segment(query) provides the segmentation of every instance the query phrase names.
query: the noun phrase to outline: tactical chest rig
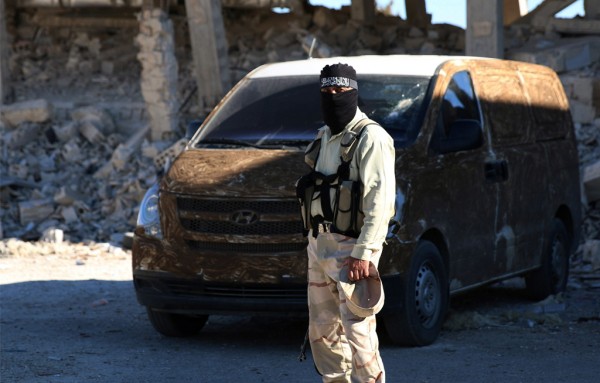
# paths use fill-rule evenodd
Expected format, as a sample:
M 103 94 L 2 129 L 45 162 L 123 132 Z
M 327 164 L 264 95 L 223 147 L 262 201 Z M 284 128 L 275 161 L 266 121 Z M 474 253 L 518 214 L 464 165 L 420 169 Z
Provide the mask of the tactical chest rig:
M 364 214 L 362 210 L 362 204 L 363 186 L 361 180 L 354 181 L 350 180 L 350 165 L 361 136 L 366 126 L 378 123 L 365 117 L 344 133 L 341 140 L 340 153 L 341 162 L 335 174 L 325 175 L 315 170 L 321 146 L 323 130 L 321 130 L 314 141 L 308 146 L 305 156 L 305 162 L 312 168 L 311 172 L 299 178 L 296 183 L 296 194 L 301 206 L 303 225 L 303 232 L 306 237 L 312 228 L 313 232 L 315 238 L 322 231 L 329 231 L 356 238 L 359 236 L 364 220 Z M 311 205 L 319 199 L 323 215 L 311 216 Z M 336 193 L 332 206 L 332 192 Z

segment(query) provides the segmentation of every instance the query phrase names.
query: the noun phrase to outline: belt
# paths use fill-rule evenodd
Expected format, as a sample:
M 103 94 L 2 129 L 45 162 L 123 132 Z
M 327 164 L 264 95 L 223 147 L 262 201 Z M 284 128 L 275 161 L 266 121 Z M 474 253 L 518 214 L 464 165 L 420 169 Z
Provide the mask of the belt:
M 358 234 L 348 232 L 344 232 L 338 229 L 337 228 L 333 223 L 327 222 L 321 222 L 323 223 L 318 223 L 317 228 L 317 233 L 328 233 L 326 232 L 340 234 L 354 238 L 358 238 Z

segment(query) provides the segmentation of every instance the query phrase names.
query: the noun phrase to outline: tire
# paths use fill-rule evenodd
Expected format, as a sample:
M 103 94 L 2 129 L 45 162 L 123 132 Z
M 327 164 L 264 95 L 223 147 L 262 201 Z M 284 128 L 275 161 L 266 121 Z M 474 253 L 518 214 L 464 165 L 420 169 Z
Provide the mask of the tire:
M 155 330 L 164 335 L 170 337 L 190 337 L 198 334 L 208 320 L 208 315 L 198 316 L 191 316 L 180 314 L 176 314 L 162 311 L 158 311 L 150 307 L 147 307 L 147 314 L 150 321 Z
M 540 300 L 544 299 L 550 295 L 565 291 L 568 280 L 569 270 L 570 246 L 570 238 L 564 223 L 560 220 L 555 218 L 552 223 L 548 239 L 543 251 L 541 267 L 533 272 L 528 273 L 525 277 L 527 292 L 531 299 L 536 300 Z
M 428 241 L 422 241 L 418 245 L 411 261 L 411 266 L 403 281 L 403 294 L 404 308 L 385 313 L 383 319 L 389 338 L 393 343 L 404 346 L 425 346 L 434 342 L 438 337 L 448 308 L 449 298 L 449 287 L 446 269 L 439 251 L 433 243 Z

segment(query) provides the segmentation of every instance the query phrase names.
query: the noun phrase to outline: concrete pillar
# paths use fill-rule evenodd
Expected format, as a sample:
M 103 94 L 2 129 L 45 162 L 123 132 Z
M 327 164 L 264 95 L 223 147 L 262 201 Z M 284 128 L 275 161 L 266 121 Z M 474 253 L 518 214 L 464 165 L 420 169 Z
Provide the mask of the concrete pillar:
M 517 20 L 521 17 L 528 13 L 527 0 L 504 0 L 504 25 L 509 25 L 513 22 Z
M 590 19 L 600 19 L 600 1 L 596 0 L 583 0 L 584 4 L 585 18 Z
M 191 42 L 194 67 L 198 89 L 200 108 L 212 108 L 231 87 L 230 81 L 228 50 L 220 2 L 219 0 L 186 0 L 185 3 Z
M 425 0 L 405 0 L 405 4 L 408 24 L 421 28 L 426 28 L 430 22 L 430 18 L 426 11 L 426 7 Z
M 375 24 L 375 0 L 352 0 L 351 5 L 351 16 L 352 20 L 359 21 L 362 25 L 371 26 Z
M 6 19 L 5 6 L 4 1 L 0 1 L 0 105 L 4 104 L 8 97 L 7 97 L 9 92 L 8 85 L 9 74 L 8 59 L 9 54 L 8 43 L 8 38 L 6 26 Z
M 503 39 L 503 13 L 502 0 L 467 0 L 467 18 L 466 41 L 466 55 L 497 58 L 503 58 L 504 54 Z

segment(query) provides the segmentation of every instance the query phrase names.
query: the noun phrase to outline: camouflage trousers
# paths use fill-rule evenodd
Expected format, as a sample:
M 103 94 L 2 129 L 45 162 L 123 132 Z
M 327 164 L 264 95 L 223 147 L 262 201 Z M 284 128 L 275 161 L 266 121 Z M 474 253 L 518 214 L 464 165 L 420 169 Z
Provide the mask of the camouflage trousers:
M 338 286 L 339 274 L 345 259 L 350 256 L 356 240 L 336 233 L 320 233 L 316 239 L 309 235 L 308 256 L 308 294 L 309 316 L 309 339 L 315 365 L 323 377 L 323 382 L 337 382 L 358 383 L 385 382 L 384 366 L 378 350 L 379 344 L 376 332 L 376 320 L 374 315 L 364 318 L 356 316 L 349 310 L 339 292 Z M 370 260 L 376 266 L 378 265 L 380 252 Z

